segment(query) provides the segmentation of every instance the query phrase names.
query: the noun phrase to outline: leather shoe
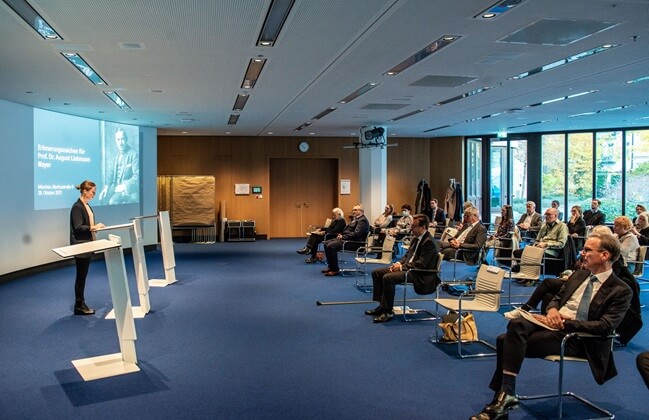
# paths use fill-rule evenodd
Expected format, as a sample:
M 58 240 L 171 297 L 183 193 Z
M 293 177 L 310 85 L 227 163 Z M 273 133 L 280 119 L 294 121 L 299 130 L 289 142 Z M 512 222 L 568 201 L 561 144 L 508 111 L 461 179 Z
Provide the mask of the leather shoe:
M 91 315 L 95 314 L 95 310 L 90 308 L 84 303 L 83 304 L 79 306 L 75 306 L 74 310 L 74 314 L 77 315 Z
M 332 270 L 329 268 L 328 268 L 321 270 L 322 273 L 326 273 Z
M 367 315 L 379 315 L 383 313 L 383 310 L 381 306 L 379 306 L 375 308 L 370 310 L 366 310 L 365 313 Z
M 340 271 L 328 271 L 323 274 L 326 276 L 335 276 L 339 275 Z
M 507 413 L 507 411 L 518 406 L 519 401 L 516 395 L 510 395 L 503 391 L 499 391 L 496 395 L 495 399 L 491 404 L 484 408 L 483 413 L 486 413 L 491 416 L 492 419 L 500 418 Z
M 307 259 L 304 261 L 307 263 L 314 263 L 318 261 L 316 258 L 311 257 Z
M 310 249 L 306 247 L 303 248 L 303 249 L 296 251 L 298 254 L 302 254 L 305 255 L 309 253 L 310 251 Z
M 387 322 L 393 319 L 395 313 L 391 312 L 383 312 L 377 317 L 373 319 L 374 324 L 375 323 L 382 323 Z

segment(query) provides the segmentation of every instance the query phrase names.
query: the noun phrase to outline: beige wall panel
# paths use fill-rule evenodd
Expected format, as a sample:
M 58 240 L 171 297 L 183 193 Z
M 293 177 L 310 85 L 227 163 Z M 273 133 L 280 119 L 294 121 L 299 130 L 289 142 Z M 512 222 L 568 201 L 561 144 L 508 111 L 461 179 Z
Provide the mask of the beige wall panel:
M 430 139 L 430 173 L 429 184 L 432 196 L 438 198 L 442 206 L 450 178 L 454 178 L 464 186 L 464 171 L 463 167 L 464 147 L 464 143 L 462 137 L 449 137 L 445 138 L 436 138 Z
M 426 139 L 416 139 L 400 138 L 398 139 L 392 139 L 387 143 L 398 143 L 398 147 L 391 147 L 387 148 L 388 153 L 387 162 L 388 173 L 387 186 L 387 194 L 388 202 L 392 203 L 395 207 L 395 211 L 399 212 L 401 205 L 408 203 L 414 210 L 418 184 L 421 179 L 429 181 L 429 141 Z M 373 215 L 370 217 L 375 217 L 378 215 Z

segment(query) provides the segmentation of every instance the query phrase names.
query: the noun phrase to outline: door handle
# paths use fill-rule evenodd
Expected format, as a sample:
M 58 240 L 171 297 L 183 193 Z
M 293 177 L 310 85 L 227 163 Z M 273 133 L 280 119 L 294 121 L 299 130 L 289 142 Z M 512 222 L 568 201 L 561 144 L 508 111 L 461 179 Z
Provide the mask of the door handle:
M 299 203 L 294 203 L 294 205 L 296 208 L 300 208 L 301 206 L 301 204 Z
M 308 208 L 309 207 L 309 203 L 305 203 L 307 202 L 303 203 L 303 207 Z

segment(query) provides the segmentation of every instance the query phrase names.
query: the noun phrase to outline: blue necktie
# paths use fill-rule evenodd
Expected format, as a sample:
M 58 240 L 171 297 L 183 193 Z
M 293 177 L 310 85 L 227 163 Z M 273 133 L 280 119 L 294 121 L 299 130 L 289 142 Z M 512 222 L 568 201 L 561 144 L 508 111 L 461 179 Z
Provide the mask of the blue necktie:
M 597 277 L 592 274 L 589 279 L 581 299 L 577 311 L 576 316 L 576 320 L 588 320 L 588 312 L 591 300 L 593 289 L 594 282 L 597 281 Z

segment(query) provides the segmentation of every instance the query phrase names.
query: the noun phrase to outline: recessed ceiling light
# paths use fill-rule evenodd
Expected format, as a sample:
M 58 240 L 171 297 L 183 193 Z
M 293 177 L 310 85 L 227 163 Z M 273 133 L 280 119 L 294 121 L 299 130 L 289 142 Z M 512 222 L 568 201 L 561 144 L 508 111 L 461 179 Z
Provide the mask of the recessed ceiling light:
M 386 71 L 383 75 L 394 75 L 402 72 L 420 61 L 424 59 L 460 38 L 460 36 L 445 35 L 425 47 L 395 66 Z
M 348 95 L 344 98 L 339 101 L 339 103 L 344 104 L 349 102 L 366 93 L 380 84 L 378 83 L 367 83 L 365 85 Z
M 257 41 L 257 45 L 264 46 L 270 46 L 274 45 L 285 22 L 287 17 L 290 12 L 295 0 L 273 0 L 270 5 Z
M 63 56 L 89 80 L 95 85 L 108 85 L 96 72 L 79 54 L 75 53 L 61 53 L 62 57 Z
M 485 19 L 490 19 L 495 17 L 497 15 L 494 13 L 485 13 L 487 14 L 483 14 L 481 17 Z
M 122 109 L 130 109 L 131 107 L 122 99 L 120 95 L 113 91 L 104 91 L 103 93 L 116 104 L 116 105 Z
M 255 58 L 250 60 L 248 67 L 245 74 L 244 79 L 241 85 L 241 89 L 253 89 L 258 79 L 266 61 L 266 59 L 259 58 Z
M 5 3 L 12 9 L 30 26 L 43 38 L 49 40 L 64 40 L 51 26 L 44 18 L 39 15 L 27 1 L 23 0 L 4 0 Z

